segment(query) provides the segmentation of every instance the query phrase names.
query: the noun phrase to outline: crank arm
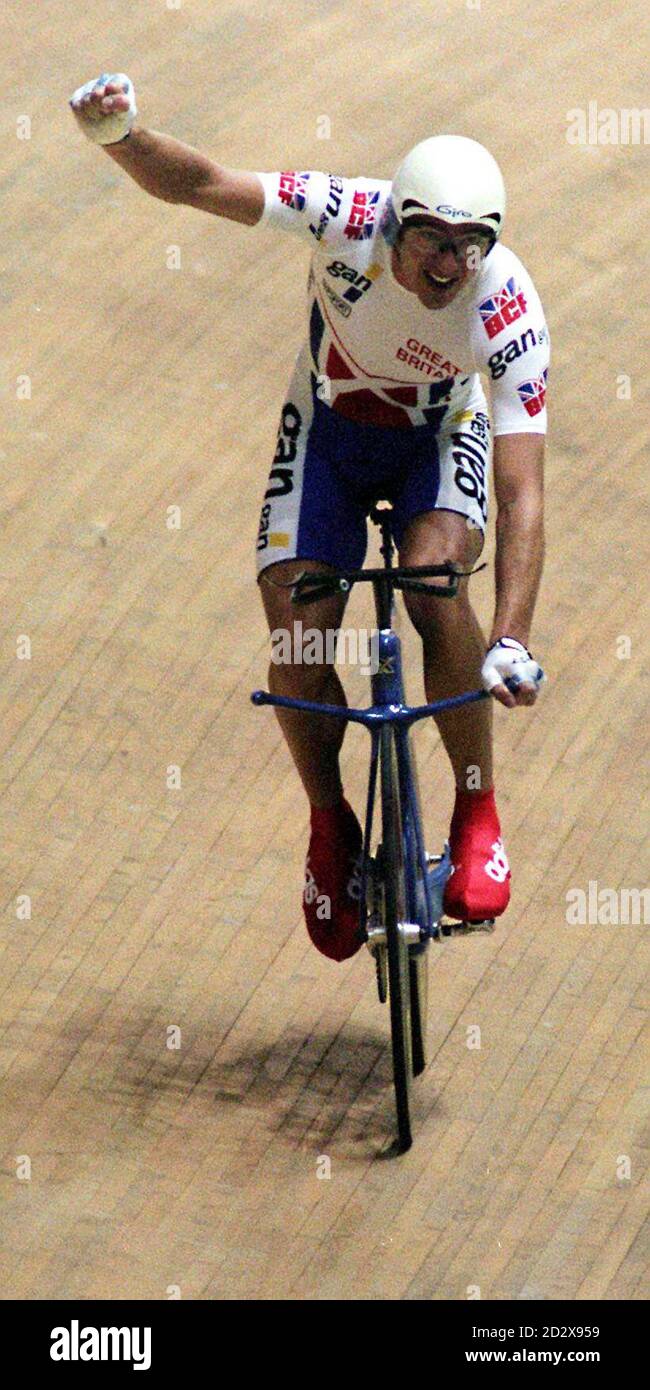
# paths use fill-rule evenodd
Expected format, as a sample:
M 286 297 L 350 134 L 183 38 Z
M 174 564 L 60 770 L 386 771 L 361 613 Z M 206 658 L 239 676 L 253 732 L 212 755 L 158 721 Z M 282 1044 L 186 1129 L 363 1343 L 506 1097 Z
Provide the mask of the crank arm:
M 441 935 L 446 937 L 453 936 L 469 936 L 480 932 L 487 933 L 491 933 L 495 927 L 495 919 L 484 919 L 484 920 L 473 922 L 451 921 L 441 921 L 440 926 Z

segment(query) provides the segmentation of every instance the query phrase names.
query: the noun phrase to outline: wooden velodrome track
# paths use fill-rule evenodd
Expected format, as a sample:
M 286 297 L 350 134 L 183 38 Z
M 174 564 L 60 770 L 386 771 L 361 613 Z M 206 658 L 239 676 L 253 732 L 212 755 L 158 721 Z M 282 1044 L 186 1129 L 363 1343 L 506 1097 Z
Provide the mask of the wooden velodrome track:
M 575 106 L 644 107 L 648 7 L 485 0 L 481 10 L 456 0 L 231 2 L 49 4 L 27 12 L 10 0 L 3 128 L 2 587 L 2 1256 L 2 1297 L 49 1298 L 380 1299 L 645 1298 L 648 1179 L 644 1166 L 647 987 L 641 925 L 566 925 L 568 889 L 642 887 L 648 882 L 644 646 L 647 596 L 648 336 L 648 146 L 571 146 L 565 114 Z M 400 1160 L 381 1162 L 394 1126 L 386 1011 L 379 1008 L 367 952 L 338 968 L 310 948 L 299 909 L 308 813 L 271 712 L 252 709 L 248 691 L 266 682 L 267 640 L 253 574 L 254 534 L 285 386 L 303 329 L 307 249 L 268 230 L 248 230 L 148 198 L 76 130 L 65 99 L 103 66 L 130 72 L 144 124 L 171 132 L 238 168 L 312 167 L 389 177 L 401 154 L 423 135 L 449 129 L 482 139 L 503 163 L 510 194 L 506 240 L 530 268 L 545 303 L 553 337 L 547 571 L 533 638 L 551 680 L 537 711 L 497 717 L 500 807 L 514 870 L 514 904 L 495 934 L 431 951 L 430 1067 L 416 1088 L 414 1149 Z M 445 833 L 453 787 L 434 729 L 418 737 L 431 846 Z M 365 780 L 366 734 L 352 730 L 345 745 L 346 790 L 359 805 Z M 488 621 L 493 570 L 474 581 L 475 603 Z M 417 639 L 406 635 L 410 693 L 420 694 Z M 16 139 L 16 121 L 28 115 L 32 138 Z M 467 1047 L 469 1026 L 480 1025 L 481 1050 Z M 363 677 L 350 674 L 350 695 L 365 697 Z M 364 595 L 355 593 L 349 619 L 364 615 Z M 330 140 L 317 137 L 322 115 L 332 120 Z M 168 509 L 178 506 L 181 528 L 168 529 Z M 181 787 L 166 785 L 172 765 L 181 768 Z M 620 398 L 620 375 L 630 376 L 631 399 Z

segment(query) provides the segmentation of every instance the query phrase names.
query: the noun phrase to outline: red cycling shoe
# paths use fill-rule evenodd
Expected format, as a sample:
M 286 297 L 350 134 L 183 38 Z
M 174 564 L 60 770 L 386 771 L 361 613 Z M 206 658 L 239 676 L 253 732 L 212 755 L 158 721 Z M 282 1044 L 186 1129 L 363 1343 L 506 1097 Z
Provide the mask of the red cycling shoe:
M 475 922 L 497 917 L 506 910 L 510 897 L 510 870 L 503 843 L 493 790 L 483 792 L 457 791 L 450 831 L 450 848 L 452 871 L 445 888 L 443 904 L 444 910 L 449 916 L 465 922 Z
M 311 834 L 306 863 L 303 907 L 308 933 L 313 943 L 323 955 L 342 962 L 356 953 L 364 942 L 359 932 L 359 907 L 361 854 L 363 840 L 361 828 L 355 814 L 343 797 L 335 808 L 311 808 Z

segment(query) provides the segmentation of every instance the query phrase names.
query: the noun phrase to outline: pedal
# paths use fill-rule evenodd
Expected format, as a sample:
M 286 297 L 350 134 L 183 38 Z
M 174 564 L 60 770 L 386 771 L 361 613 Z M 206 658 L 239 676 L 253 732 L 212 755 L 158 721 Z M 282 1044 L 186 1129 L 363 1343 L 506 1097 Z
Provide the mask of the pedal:
M 366 943 L 370 952 L 374 955 L 379 947 L 386 945 L 386 934 L 384 926 L 380 922 L 369 919 L 366 925 Z
M 386 931 L 383 924 L 371 921 L 366 924 L 365 933 L 366 944 L 373 955 L 379 946 L 380 947 L 386 946 Z M 398 929 L 403 939 L 408 946 L 421 945 L 426 939 L 418 923 L 400 922 Z
M 426 939 L 426 935 L 417 923 L 405 922 L 400 922 L 398 929 L 403 939 L 408 946 L 420 946 Z
M 378 995 L 380 1003 L 386 1003 L 388 993 L 388 979 L 386 937 L 385 929 L 376 916 L 368 918 L 365 930 L 365 943 L 374 962 Z
M 440 922 L 440 931 L 443 936 L 469 936 L 480 932 L 491 933 L 495 927 L 495 919 L 485 919 L 475 922 L 445 921 Z
M 385 1003 L 388 996 L 388 969 L 387 954 L 386 950 L 377 948 L 373 953 L 374 957 L 376 977 L 376 984 L 380 1003 Z

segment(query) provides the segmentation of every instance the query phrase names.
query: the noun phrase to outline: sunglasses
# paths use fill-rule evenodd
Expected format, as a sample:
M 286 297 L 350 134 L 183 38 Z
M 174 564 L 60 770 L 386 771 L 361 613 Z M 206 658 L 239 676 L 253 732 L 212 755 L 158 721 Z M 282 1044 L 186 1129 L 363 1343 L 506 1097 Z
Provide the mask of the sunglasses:
M 467 260 L 471 252 L 477 252 L 482 259 L 491 247 L 492 239 L 489 235 L 476 232 L 462 236 L 451 237 L 432 228 L 414 227 L 404 229 L 404 235 L 410 247 L 424 253 L 434 251 L 441 255 L 451 251 L 458 259 Z

